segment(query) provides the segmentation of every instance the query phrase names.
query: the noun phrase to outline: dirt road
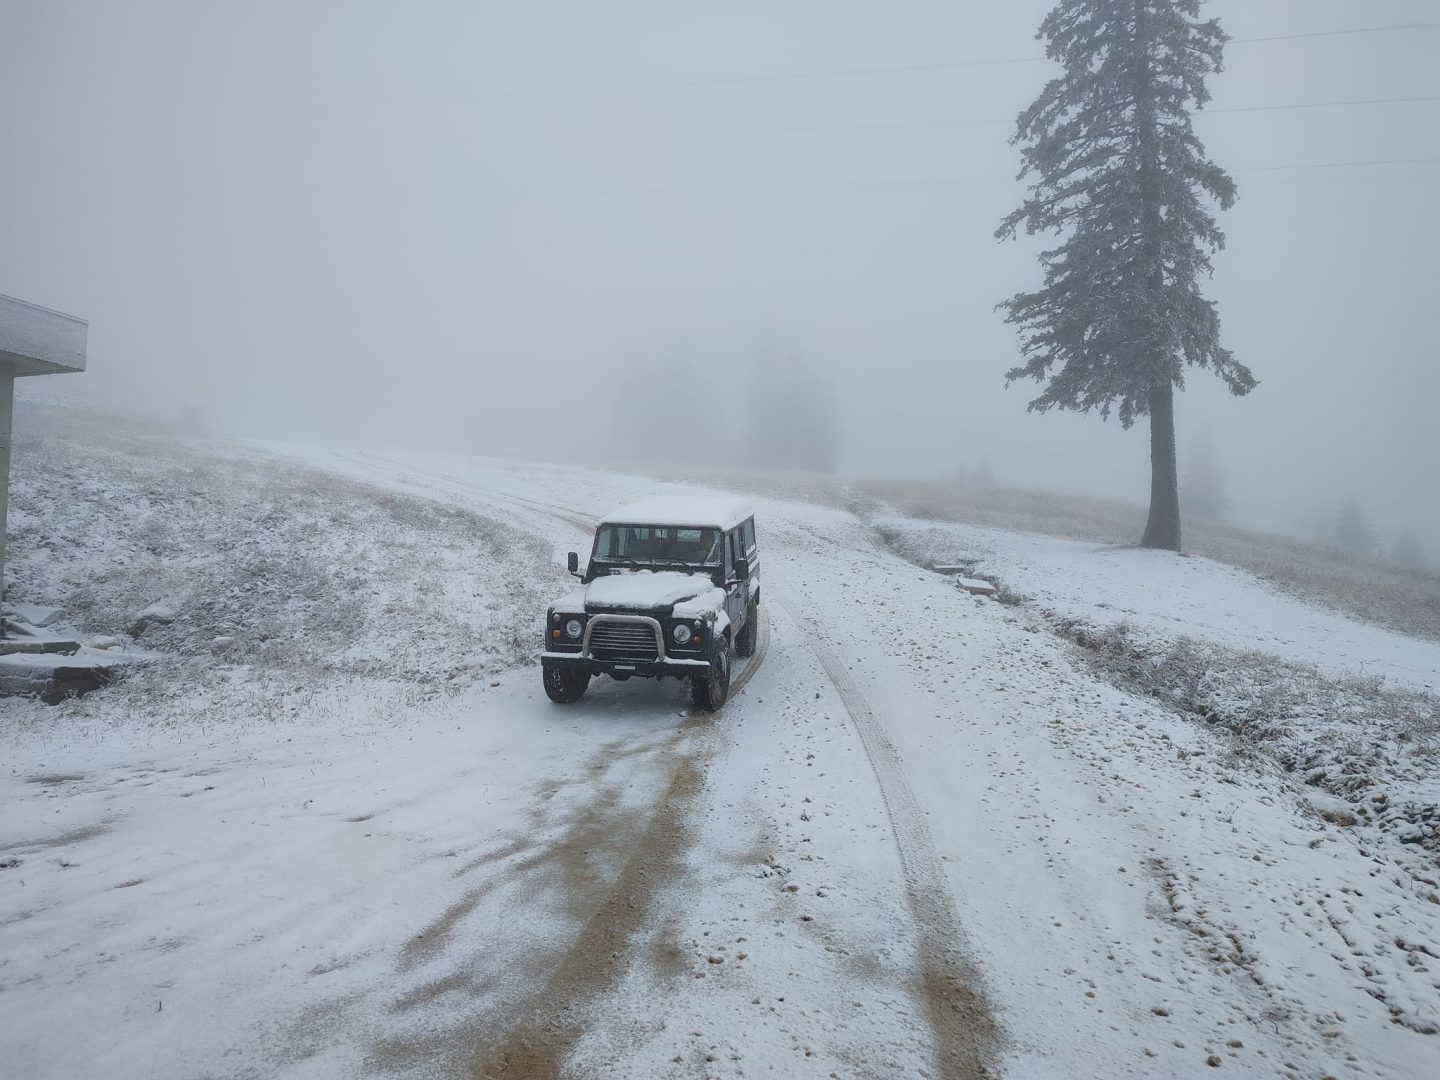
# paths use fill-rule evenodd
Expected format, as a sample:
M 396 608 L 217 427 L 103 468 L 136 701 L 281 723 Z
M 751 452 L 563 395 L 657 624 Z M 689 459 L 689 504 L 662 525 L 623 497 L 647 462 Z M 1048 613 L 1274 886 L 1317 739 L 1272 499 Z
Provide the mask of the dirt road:
M 1272 1061 L 1341 1075 L 1344 1062 L 1389 1060 L 1372 1074 L 1405 1077 L 1418 1049 L 1350 975 L 1348 961 L 1262 968 L 1253 951 L 1288 932 L 1287 903 L 1301 906 L 1315 848 L 1303 820 L 1270 810 L 1288 796 L 1259 773 L 1247 781 L 1204 764 L 1210 737 L 1181 718 L 1097 681 L 1065 645 L 1016 610 L 970 596 L 905 562 L 846 509 L 760 500 L 771 651 L 746 691 L 703 731 L 701 751 L 676 761 L 683 800 L 666 795 L 631 836 L 656 850 L 658 876 L 636 893 L 619 936 L 604 936 L 600 970 L 587 939 L 548 970 L 560 973 L 543 1006 L 510 1031 L 557 1030 L 548 1064 L 575 1075 L 696 1075 L 768 1067 L 790 1075 L 886 1076 L 918 1068 L 937 1076 L 1068 1076 L 1076 1067 L 1119 1075 L 1200 1074 L 1225 1061 L 1255 1068 Z M 598 474 L 488 465 L 466 471 L 389 460 L 390 478 L 507 514 L 530 529 L 568 529 L 657 485 Z M 1223 901 L 1225 880 L 1259 862 L 1272 874 L 1274 900 L 1265 909 Z M 1350 1002 L 1347 1022 L 1336 1022 L 1324 1009 L 1334 994 Z M 587 972 L 583 994 L 561 990 L 575 964 Z M 1198 904 L 1187 891 L 1208 880 L 1217 901 Z M 1306 930 L 1320 939 L 1331 932 L 1318 918 Z
M 673 757 L 672 776 L 647 822 L 628 836 L 629 854 L 577 938 L 558 958 L 552 957 L 540 988 L 527 1000 L 500 1048 L 480 1053 L 477 1075 L 496 1078 L 556 1076 L 590 1024 L 598 1001 L 618 987 L 644 928 L 659 915 L 658 891 L 681 880 L 684 861 L 696 854 L 695 817 L 715 814 L 717 798 L 733 799 L 744 778 L 717 775 L 727 759 L 718 751 L 727 719 L 742 707 L 741 691 L 759 672 L 763 686 L 782 686 L 796 673 L 763 671 L 776 610 L 786 631 L 814 622 L 794 599 L 778 588 L 769 591 L 761 646 L 755 658 L 736 673 L 730 704 L 720 717 L 693 716 L 680 727 L 665 752 Z M 999 1040 L 997 1030 L 921 810 L 884 726 L 838 659 L 813 636 L 799 655 L 807 679 L 821 673 L 843 708 L 835 726 L 862 750 L 870 772 L 869 799 L 881 809 L 900 874 L 886 888 L 903 894 L 917 969 L 899 982 L 913 1000 L 913 1011 L 928 1024 L 934 1075 L 955 1079 L 983 1076 Z M 585 530 L 607 508 L 517 494 L 512 488 L 374 454 L 354 454 L 343 459 L 395 482 L 486 510 L 503 509 L 533 521 L 548 519 L 555 531 Z M 782 666 L 794 665 L 797 656 L 787 649 Z M 915 1017 L 906 1017 L 906 1029 L 916 1031 Z

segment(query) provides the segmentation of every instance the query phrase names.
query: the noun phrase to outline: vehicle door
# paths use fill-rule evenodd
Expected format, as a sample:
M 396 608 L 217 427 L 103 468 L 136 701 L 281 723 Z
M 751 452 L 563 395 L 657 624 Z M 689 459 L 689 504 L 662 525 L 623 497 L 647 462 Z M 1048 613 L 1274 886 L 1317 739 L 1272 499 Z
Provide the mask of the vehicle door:
M 726 611 L 732 626 L 732 639 L 742 625 L 748 601 L 748 581 L 740 577 L 737 564 L 743 557 L 740 530 L 736 529 L 725 534 L 724 543 L 725 576 L 726 586 Z
M 749 572 L 747 586 L 748 596 L 752 598 L 758 597 L 759 589 L 759 552 L 756 544 L 754 519 L 750 518 L 745 521 L 738 531 L 740 535 L 740 549 L 748 563 Z

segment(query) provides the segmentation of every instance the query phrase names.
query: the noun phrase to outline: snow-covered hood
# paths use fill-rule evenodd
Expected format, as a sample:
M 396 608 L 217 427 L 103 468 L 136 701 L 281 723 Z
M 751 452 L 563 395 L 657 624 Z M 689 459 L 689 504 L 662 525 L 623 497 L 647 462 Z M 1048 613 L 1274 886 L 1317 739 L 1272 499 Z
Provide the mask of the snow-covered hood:
M 687 608 L 699 606 L 715 609 L 723 604 L 724 595 L 707 575 L 672 571 L 648 571 L 643 570 L 600 577 L 589 583 L 583 595 L 586 611 L 619 609 L 641 611 L 670 608 L 683 602 Z

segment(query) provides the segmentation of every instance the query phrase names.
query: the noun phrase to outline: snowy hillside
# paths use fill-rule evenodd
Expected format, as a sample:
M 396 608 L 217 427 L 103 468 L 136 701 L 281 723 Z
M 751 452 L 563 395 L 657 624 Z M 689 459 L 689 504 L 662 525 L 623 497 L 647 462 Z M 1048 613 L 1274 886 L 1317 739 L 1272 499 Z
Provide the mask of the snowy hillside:
M 22 412 L 11 510 L 11 595 L 31 603 L 60 606 L 85 634 L 130 638 L 137 614 L 152 606 L 166 615 L 134 638 L 133 648 L 166 653 L 168 671 L 178 659 L 187 666 L 186 680 L 203 684 L 206 671 L 291 672 L 305 678 L 374 676 L 434 687 L 528 659 L 534 606 L 548 599 L 546 582 L 563 579 L 549 564 L 548 547 L 532 536 L 444 501 L 405 497 L 235 445 L 162 434 L 75 410 L 31 408 L 29 423 Z M 211 664 L 211 653 L 224 651 L 224 664 Z
M 1216 1066 L 1270 1076 L 1430 1077 L 1440 1056 L 1440 876 L 1435 815 L 1440 646 L 1320 609 L 1221 563 L 916 518 L 820 485 L 787 497 L 783 483 L 755 500 L 764 578 L 762 645 L 722 713 L 694 714 L 680 683 L 600 682 L 574 707 L 545 700 L 534 659 L 545 604 L 570 586 L 563 559 L 606 509 L 681 486 L 640 477 L 450 456 L 232 444 L 151 434 L 72 414 L 42 458 L 16 455 L 15 597 L 64 607 L 77 632 L 127 636 L 140 609 L 161 601 L 173 614 L 128 646 L 154 656 L 119 686 L 56 707 L 7 698 L 0 718 L 0 1058 L 21 1077 L 692 1076 L 1208 1076 Z M 953 561 L 1001 584 L 1003 602 L 969 595 L 927 568 Z
M 1292 596 L 1407 635 L 1440 643 L 1440 574 L 1401 567 L 1291 538 L 1251 532 L 1202 518 L 1185 524 L 1185 550 L 1241 569 Z M 1133 544 L 1144 528 L 1145 510 L 1139 506 L 1047 492 L 1007 490 L 971 485 L 869 482 L 860 490 L 901 514 L 926 521 L 945 522 L 1111 545 Z

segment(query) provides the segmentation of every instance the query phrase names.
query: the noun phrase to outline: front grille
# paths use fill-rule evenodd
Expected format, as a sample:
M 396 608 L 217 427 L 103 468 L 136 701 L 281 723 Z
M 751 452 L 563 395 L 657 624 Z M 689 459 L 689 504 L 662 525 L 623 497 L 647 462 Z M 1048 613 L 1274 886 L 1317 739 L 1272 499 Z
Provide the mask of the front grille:
M 646 624 L 607 621 L 603 619 L 596 619 L 590 630 L 590 653 L 595 659 L 622 662 L 652 662 L 659 659 L 655 633 L 652 627 Z

